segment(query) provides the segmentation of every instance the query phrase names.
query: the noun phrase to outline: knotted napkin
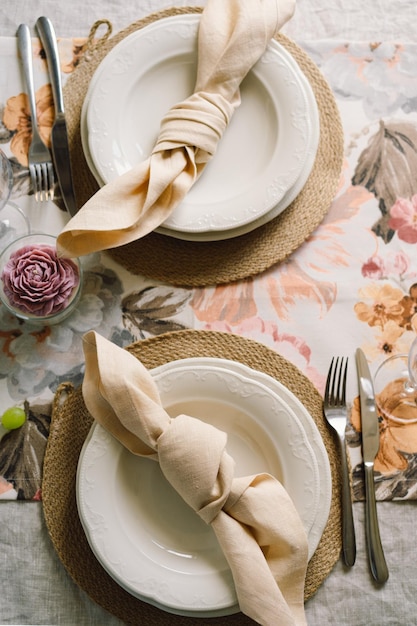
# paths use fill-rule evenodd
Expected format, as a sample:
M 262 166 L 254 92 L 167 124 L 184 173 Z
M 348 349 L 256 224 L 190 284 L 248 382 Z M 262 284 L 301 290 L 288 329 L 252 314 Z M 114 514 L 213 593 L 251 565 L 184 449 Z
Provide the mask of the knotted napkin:
M 231 570 L 241 610 L 258 623 L 267 626 L 292 626 L 305 624 L 304 605 L 304 587 L 308 558 L 308 547 L 306 533 L 292 500 L 278 480 L 266 473 L 244 477 L 234 477 L 234 460 L 226 451 L 227 437 L 226 433 L 192 416 L 182 415 L 171 418 L 162 406 L 156 384 L 148 371 L 136 357 L 99 335 L 94 330 L 84 334 L 85 374 L 82 389 L 85 404 L 94 419 L 134 454 L 158 461 L 165 477 L 186 502 L 207 524 L 211 524 Z
M 293 14 L 296 0 L 209 0 L 201 16 L 198 38 L 198 64 L 196 84 L 192 95 L 171 109 L 161 122 L 160 133 L 150 157 L 99 190 L 66 225 L 58 237 L 57 244 L 59 253 L 64 256 L 78 256 L 123 245 L 143 237 L 161 224 L 180 203 L 203 171 L 205 166 L 214 154 L 218 143 L 240 101 L 239 84 L 264 52 L 271 38 Z

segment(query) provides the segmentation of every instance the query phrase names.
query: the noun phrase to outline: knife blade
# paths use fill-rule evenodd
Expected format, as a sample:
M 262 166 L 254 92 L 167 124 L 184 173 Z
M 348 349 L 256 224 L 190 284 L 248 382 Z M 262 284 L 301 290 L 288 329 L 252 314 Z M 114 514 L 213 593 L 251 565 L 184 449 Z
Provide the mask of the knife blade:
M 77 207 L 74 190 L 67 129 L 64 107 L 58 48 L 54 29 L 50 20 L 45 17 L 39 17 L 36 23 L 36 27 L 40 37 L 47 59 L 50 76 L 55 109 L 55 117 L 51 135 L 52 156 L 65 207 L 72 217 L 78 211 Z
M 365 487 L 366 501 L 365 508 L 366 520 L 365 524 L 368 558 L 372 575 L 379 584 L 387 581 L 389 574 L 381 542 L 379 528 L 376 505 L 374 478 L 374 461 L 379 449 L 379 427 L 378 416 L 372 379 L 365 354 L 361 349 L 357 349 L 356 357 L 360 398 L 362 438 L 362 448 L 365 476 Z

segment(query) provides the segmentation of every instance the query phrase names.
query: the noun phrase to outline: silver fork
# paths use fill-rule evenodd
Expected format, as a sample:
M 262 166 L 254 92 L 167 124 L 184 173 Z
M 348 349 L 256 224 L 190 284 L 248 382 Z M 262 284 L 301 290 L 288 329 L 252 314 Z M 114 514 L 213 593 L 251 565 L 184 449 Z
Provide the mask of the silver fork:
M 323 410 L 327 421 L 337 436 L 341 454 L 342 484 L 342 535 L 343 557 L 346 565 L 353 566 L 356 558 L 356 543 L 353 516 L 351 494 L 345 437 L 345 432 L 347 420 L 346 389 L 348 359 L 336 357 L 332 359 L 327 378 L 324 399 Z
M 39 134 L 37 120 L 34 81 L 33 74 L 32 45 L 30 31 L 29 27 L 25 24 L 21 24 L 18 29 L 17 33 L 18 43 L 28 94 L 32 126 L 32 139 L 28 156 L 29 170 L 34 193 L 36 201 L 53 200 L 54 194 L 54 171 L 50 151 L 43 142 Z

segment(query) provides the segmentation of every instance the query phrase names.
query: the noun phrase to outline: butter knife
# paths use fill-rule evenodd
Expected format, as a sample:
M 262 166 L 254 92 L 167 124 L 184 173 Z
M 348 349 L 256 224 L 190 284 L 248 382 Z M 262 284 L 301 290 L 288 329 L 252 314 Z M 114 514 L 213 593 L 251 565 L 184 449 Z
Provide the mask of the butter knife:
M 372 575 L 379 584 L 387 581 L 389 574 L 381 542 L 379 528 L 376 505 L 374 478 L 374 461 L 379 449 L 379 429 L 378 416 L 372 379 L 366 357 L 361 349 L 357 349 L 356 357 L 360 397 L 362 437 L 362 448 L 365 477 L 365 486 L 366 502 L 365 506 L 366 520 L 365 525 L 368 557 Z
M 36 27 L 38 32 L 47 58 L 53 95 L 55 110 L 55 118 L 51 135 L 51 142 L 54 164 L 60 187 L 63 200 L 66 208 L 71 216 L 76 215 L 77 209 L 72 176 L 67 128 L 65 117 L 59 58 L 57 42 L 53 26 L 50 20 L 45 17 L 39 17 L 36 23 Z

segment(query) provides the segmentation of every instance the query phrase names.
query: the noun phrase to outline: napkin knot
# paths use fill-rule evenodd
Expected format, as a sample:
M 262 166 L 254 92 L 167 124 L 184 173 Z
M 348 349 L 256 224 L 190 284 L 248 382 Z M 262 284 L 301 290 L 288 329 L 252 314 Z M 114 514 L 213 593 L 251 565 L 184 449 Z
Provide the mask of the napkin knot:
M 208 524 L 215 519 L 229 498 L 234 474 L 234 460 L 226 451 L 227 437 L 226 433 L 206 423 L 187 415 L 180 415 L 169 421 L 169 425 L 157 439 L 158 460 L 162 471 L 168 481 L 194 511 Z
M 200 91 L 193 94 L 181 102 L 173 106 L 162 119 L 158 139 L 153 149 L 153 153 L 185 146 L 191 146 L 195 148 L 195 163 L 205 163 L 214 155 L 218 143 L 229 123 L 237 104 L 233 104 L 220 93 L 209 93 Z

